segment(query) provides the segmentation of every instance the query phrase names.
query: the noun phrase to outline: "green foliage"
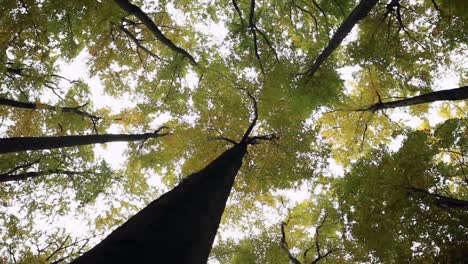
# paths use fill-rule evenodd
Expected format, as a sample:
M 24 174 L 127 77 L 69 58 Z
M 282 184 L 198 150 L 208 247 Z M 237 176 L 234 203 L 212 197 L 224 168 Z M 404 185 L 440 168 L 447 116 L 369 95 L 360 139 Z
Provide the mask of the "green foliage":
M 432 135 L 419 131 L 410 133 L 398 152 L 392 153 L 383 147 L 373 152 L 372 159 L 364 158 L 358 161 L 353 165 L 351 170 L 338 185 L 338 196 L 347 215 L 347 221 L 352 223 L 350 227 L 352 235 L 383 262 L 412 259 L 423 261 L 460 261 L 467 246 L 466 227 L 465 222 L 467 215 L 465 211 L 439 205 L 434 195 L 439 195 L 466 200 L 467 188 L 463 173 L 458 168 L 467 166 L 460 164 L 456 157 L 452 157 L 448 160 L 443 160 L 436 158 L 447 150 L 443 146 L 449 147 L 453 151 L 458 148 L 453 143 L 453 137 L 440 137 L 443 130 L 450 131 L 462 130 L 466 134 L 466 120 L 458 120 L 450 120 L 439 126 L 438 130 Z M 466 141 L 459 133 L 456 140 Z M 435 246 L 441 250 L 436 251 Z
M 467 120 L 468 104 L 464 101 L 422 105 L 379 111 L 367 111 L 375 104 L 432 92 L 439 78 L 448 71 L 456 75 L 461 86 L 466 84 L 466 4 L 460 0 L 398 1 L 399 7 L 380 3 L 356 25 L 356 30 L 311 77 L 304 73 L 327 45 L 333 34 L 356 5 L 356 1 L 343 0 L 325 1 L 256 1 L 250 24 L 251 1 L 131 1 L 142 8 L 166 37 L 198 60 L 196 66 L 156 38 L 141 21 L 123 11 L 112 1 L 11 0 L 0 4 L 0 99 L 37 103 L 37 110 L 0 105 L 0 137 L 14 137 L 153 132 L 164 123 L 172 134 L 164 137 L 125 144 L 121 167 L 116 167 L 105 147 L 86 146 L 0 155 L 0 175 L 16 175 L 37 172 L 42 174 L 24 180 L 0 183 L 0 237 L 10 247 L 0 247 L 0 262 L 43 263 L 78 255 L 79 251 L 62 251 L 48 259 L 55 247 L 39 250 L 32 242 L 37 241 L 39 247 L 60 243 L 73 244 L 66 230 L 46 230 L 34 219 L 46 216 L 48 220 L 63 216 L 81 216 L 89 227 L 100 232 L 110 230 L 186 176 L 204 167 L 231 145 L 220 136 L 238 142 L 253 118 L 254 110 L 248 93 L 257 98 L 259 118 L 253 135 L 275 135 L 274 140 L 250 147 L 238 176 L 223 220 L 224 230 L 238 228 L 251 234 L 238 239 L 221 239 L 212 252 L 212 259 L 224 263 L 288 263 L 288 254 L 281 246 L 280 222 L 290 220 L 285 228 L 289 249 L 300 262 L 310 264 L 317 256 L 314 243 L 320 242 L 322 255 L 329 249 L 333 253 L 319 261 L 326 263 L 375 262 L 462 262 L 466 246 L 466 214 L 463 210 L 442 208 L 434 194 L 468 201 L 466 181 Z M 308 198 L 285 206 L 282 193 L 307 185 Z M 68 64 L 77 62 L 86 65 L 77 78 Z M 71 107 L 99 118 L 61 111 L 62 107 Z M 274 211 L 278 221 L 271 223 L 263 213 L 264 208 Z M 344 178 L 333 173 L 335 163 L 342 165 L 346 172 Z M 383 146 L 395 142 L 394 138 L 405 138 L 401 148 Z M 344 80 L 347 65 L 355 68 L 352 78 Z M 433 122 L 436 111 L 442 117 L 442 123 Z M 409 116 L 407 123 L 394 116 Z M 419 128 L 411 123 L 421 120 Z

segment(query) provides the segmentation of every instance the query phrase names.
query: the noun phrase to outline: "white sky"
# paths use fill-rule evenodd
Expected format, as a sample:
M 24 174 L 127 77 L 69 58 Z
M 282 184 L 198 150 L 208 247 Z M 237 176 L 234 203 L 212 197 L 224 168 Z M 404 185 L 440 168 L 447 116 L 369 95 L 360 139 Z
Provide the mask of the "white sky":
M 135 104 L 124 96 L 117 98 L 105 94 L 102 83 L 98 77 L 90 77 L 86 69 L 87 52 L 81 52 L 77 58 L 70 64 L 59 62 L 61 70 L 59 74 L 72 80 L 81 79 L 87 83 L 91 90 L 92 102 L 95 109 L 107 107 L 112 109 L 112 113 L 117 113 L 122 109 L 131 107 Z M 58 227 L 63 227 L 74 236 L 81 237 L 89 234 L 89 230 L 85 226 L 86 221 L 85 215 L 72 213 L 67 216 L 54 219 L 54 226 L 49 225 L 50 220 L 45 217 L 37 220 L 38 225 L 47 230 L 52 230 Z M 97 158 L 102 157 L 115 169 L 122 168 L 125 164 L 125 157 L 124 152 L 127 146 L 126 142 L 115 142 L 104 145 L 97 145 L 93 148 L 97 154 Z M 211 45 L 221 46 L 221 53 L 229 54 L 229 48 L 223 49 L 222 45 L 228 31 L 221 22 L 206 24 L 199 23 L 194 26 L 197 30 L 208 33 L 211 37 Z M 309 198 L 311 193 L 311 187 L 305 183 L 298 188 L 286 190 L 276 191 L 277 194 L 288 198 L 290 206 Z M 453 72 L 447 72 L 433 85 L 435 90 L 454 88 L 458 86 L 459 76 Z M 417 128 L 423 121 L 406 113 L 403 109 L 390 112 L 391 119 L 395 120 L 401 120 L 412 128 Z M 352 73 L 357 71 L 360 67 L 346 67 L 339 70 L 341 76 L 345 81 L 345 88 L 348 93 L 352 87 L 349 83 L 353 79 Z M 332 159 L 328 159 L 330 175 L 343 176 L 345 170 Z M 264 214 L 268 225 L 281 220 L 277 211 L 265 208 Z M 437 114 L 438 103 L 434 103 L 431 109 L 429 121 L 431 126 L 445 120 Z M 159 175 L 150 174 L 150 183 L 167 192 L 167 187 L 162 183 Z M 172 18 L 176 19 L 177 23 L 182 24 L 186 23 L 184 17 L 177 10 L 169 8 Z M 170 119 L 170 115 L 164 115 L 159 118 L 155 118 L 151 126 L 157 128 Z M 238 238 L 242 237 L 238 230 L 233 229 L 222 234 L 223 238 Z M 403 136 L 399 136 L 390 144 L 390 149 L 396 151 L 404 140 Z M 101 200 L 91 209 L 97 213 L 108 208 L 107 204 Z M 188 86 L 193 89 L 196 85 L 197 77 L 193 72 L 187 78 Z M 106 133 L 119 133 L 122 129 L 117 125 L 112 125 Z M 346 38 L 345 43 L 352 41 L 358 36 L 355 28 L 351 35 Z M 15 207 L 11 210 L 20 210 Z M 51 95 L 50 99 L 56 97 Z

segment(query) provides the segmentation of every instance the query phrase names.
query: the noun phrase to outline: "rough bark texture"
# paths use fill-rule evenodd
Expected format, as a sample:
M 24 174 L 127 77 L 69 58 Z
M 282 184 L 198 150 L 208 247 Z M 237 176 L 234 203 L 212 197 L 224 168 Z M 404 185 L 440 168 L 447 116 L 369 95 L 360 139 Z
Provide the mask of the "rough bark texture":
M 156 263 L 199 264 L 206 263 L 229 195 L 236 175 L 242 164 L 242 159 L 246 152 L 247 143 L 240 143 L 226 151 L 202 170 L 189 176 L 173 189 L 154 201 L 123 224 L 97 245 L 72 263 L 76 264 L 89 263 Z
M 118 4 L 121 9 L 133 15 L 139 19 L 150 31 L 155 37 L 158 40 L 169 48 L 175 52 L 180 54 L 185 57 L 189 59 L 189 60 L 193 65 L 197 65 L 197 63 L 193 57 L 185 50 L 177 46 L 160 31 L 160 30 L 150 17 L 145 13 L 137 6 L 133 4 L 127 0 L 114 0 L 114 2 Z
M 62 112 L 73 113 L 87 117 L 96 120 L 101 118 L 97 116 L 89 114 L 89 113 L 79 110 L 80 107 L 56 107 L 51 105 L 39 103 L 26 102 L 22 102 L 5 98 L 0 98 L 0 105 L 9 106 L 18 108 L 29 109 L 44 109 L 52 111 L 54 111 L 58 110 Z
M 344 21 L 339 27 L 332 37 L 327 46 L 317 58 L 311 67 L 306 73 L 308 76 L 312 77 L 322 64 L 333 52 L 342 42 L 346 36 L 350 33 L 354 26 L 362 19 L 368 15 L 371 10 L 378 2 L 378 0 L 362 0 L 356 7 L 348 16 Z
M 429 103 L 437 101 L 452 101 L 468 99 L 468 86 L 465 86 L 457 88 L 452 89 L 437 91 L 417 96 L 400 100 L 388 102 L 380 102 L 373 105 L 368 108 L 362 110 L 371 111 L 376 111 L 385 109 L 401 107 L 421 104 L 425 103 Z
M 137 141 L 160 137 L 165 135 L 168 133 L 160 134 L 156 133 L 134 134 L 113 134 L 91 135 L 64 136 L 50 137 L 22 137 L 0 138 L 0 154 L 30 150 L 36 150 L 51 149 L 75 146 L 121 141 Z

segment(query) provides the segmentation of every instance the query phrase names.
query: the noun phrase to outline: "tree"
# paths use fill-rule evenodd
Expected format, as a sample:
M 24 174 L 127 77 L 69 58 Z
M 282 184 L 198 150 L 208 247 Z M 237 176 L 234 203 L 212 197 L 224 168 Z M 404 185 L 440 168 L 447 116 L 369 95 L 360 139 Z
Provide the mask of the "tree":
M 250 148 L 236 174 L 224 211 L 216 211 L 221 219 L 209 261 L 225 263 L 281 263 L 296 260 L 301 263 L 390 262 L 396 259 L 402 262 L 463 262 L 464 242 L 466 151 L 464 136 L 466 129 L 466 56 L 467 14 L 464 2 L 459 0 L 409 1 L 292 0 L 284 1 L 145 1 L 141 0 L 63 1 L 12 0 L 0 5 L 0 142 L 51 140 L 63 139 L 69 146 L 48 144 L 43 150 L 0 153 L 0 239 L 9 247 L 0 247 L 0 262 L 35 263 L 68 261 L 101 241 L 107 234 L 167 191 L 185 183 L 184 176 L 203 170 L 232 144 L 238 145 L 237 137 L 245 132 L 245 122 L 254 111 L 247 93 L 255 97 L 259 104 L 257 125 L 249 133 L 272 142 Z M 114 135 L 143 136 L 145 131 L 154 131 L 163 124 L 171 127 L 172 136 L 103 145 L 76 145 L 69 139 L 108 139 Z M 210 243 L 204 243 L 204 249 L 198 252 L 206 258 Z M 84 234 L 78 234 L 71 226 L 83 226 Z M 148 221 L 137 213 L 138 221 Z
M 242 160 L 247 151 L 247 145 L 257 144 L 259 140 L 270 140 L 275 137 L 263 136 L 249 136 L 258 119 L 256 100 L 250 95 L 254 103 L 254 119 L 239 142 L 224 138 L 219 139 L 227 140 L 234 145 L 201 170 L 186 177 L 180 184 L 151 203 L 118 228 L 92 249 L 72 263 L 100 263 L 104 262 L 125 263 L 136 261 L 140 263 L 168 262 L 183 263 L 205 263 L 208 258 L 224 209 L 236 176 L 242 164 Z
M 13 137 L 0 139 L 0 153 L 6 153 L 31 150 L 41 150 L 85 145 L 121 141 L 142 141 L 167 135 L 169 133 L 159 133 L 161 129 L 166 127 L 163 127 L 152 133 L 138 134 L 114 134 L 92 135 L 67 136 L 51 137 Z
M 448 100 L 452 101 L 468 99 L 468 86 L 446 90 L 437 91 L 413 97 L 394 101 L 384 102 L 380 101 L 364 109 L 360 109 L 357 111 L 376 111 L 385 109 L 401 107 L 433 102 L 437 101 L 441 101 Z

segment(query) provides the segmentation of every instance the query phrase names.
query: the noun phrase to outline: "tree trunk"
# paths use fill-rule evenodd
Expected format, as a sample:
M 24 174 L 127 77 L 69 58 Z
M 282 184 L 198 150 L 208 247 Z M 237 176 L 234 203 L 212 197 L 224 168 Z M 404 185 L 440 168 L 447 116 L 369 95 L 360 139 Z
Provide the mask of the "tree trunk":
M 182 181 L 179 185 L 156 200 L 132 217 L 93 248 L 71 263 L 75 264 L 87 263 L 155 263 L 202 264 L 206 263 L 229 195 L 236 175 L 242 164 L 242 159 L 246 152 L 248 142 L 244 141 L 226 151 L 202 170 L 192 174 Z
M 38 171 L 19 173 L 15 174 L 7 173 L 0 174 L 0 182 L 19 181 L 25 180 L 29 178 L 33 178 L 46 175 L 57 174 L 61 174 L 70 175 L 70 176 L 79 174 L 84 172 L 74 171 L 54 170 L 47 170 L 43 171 Z
M 62 112 L 74 113 L 80 115 L 96 120 L 101 119 L 100 117 L 93 115 L 90 114 L 86 112 L 79 110 L 80 107 L 56 107 L 51 105 L 39 103 L 26 102 L 22 102 L 5 98 L 0 98 L 0 105 L 9 106 L 18 108 L 31 109 L 44 109 L 52 111 L 54 111 L 58 110 Z
M 459 199 L 453 198 L 435 193 L 431 193 L 428 191 L 424 189 L 414 187 L 410 187 L 409 190 L 416 193 L 420 193 L 424 196 L 428 196 L 432 198 L 435 205 L 440 208 L 443 209 L 453 209 L 468 210 L 468 201 Z
M 137 6 L 133 4 L 127 0 L 114 0 L 115 3 L 123 10 L 132 15 L 136 17 L 144 24 L 157 40 L 158 40 L 163 44 L 175 52 L 187 58 L 193 65 L 197 65 L 196 60 L 185 50 L 177 46 L 160 31 L 160 30 L 150 17 Z
M 113 134 L 91 135 L 58 136 L 54 137 L 23 137 L 1 138 L 0 141 L 0 154 L 7 153 L 31 150 L 39 150 L 60 148 L 101 143 L 121 141 L 137 141 L 160 137 L 168 134 L 166 133 L 158 134 L 159 129 L 155 133 L 135 134 Z
M 356 7 L 348 16 L 339 27 L 332 37 L 327 46 L 317 58 L 311 67 L 306 73 L 308 76 L 312 77 L 321 65 L 325 61 L 342 42 L 346 36 L 350 33 L 354 26 L 362 19 L 368 15 L 371 10 L 378 2 L 378 0 L 362 0 Z
M 451 89 L 432 92 L 425 94 L 404 99 L 390 102 L 379 102 L 367 108 L 361 110 L 370 111 L 376 111 L 385 109 L 402 107 L 407 106 L 429 103 L 437 101 L 454 101 L 459 100 L 468 99 L 468 86 L 465 86 L 457 88 Z

